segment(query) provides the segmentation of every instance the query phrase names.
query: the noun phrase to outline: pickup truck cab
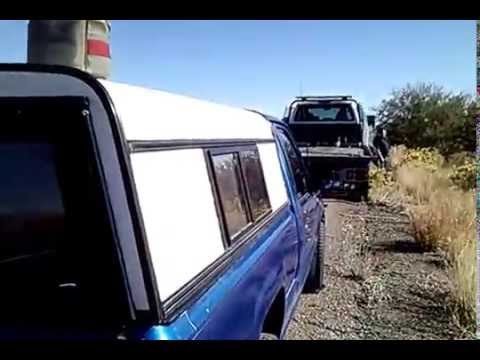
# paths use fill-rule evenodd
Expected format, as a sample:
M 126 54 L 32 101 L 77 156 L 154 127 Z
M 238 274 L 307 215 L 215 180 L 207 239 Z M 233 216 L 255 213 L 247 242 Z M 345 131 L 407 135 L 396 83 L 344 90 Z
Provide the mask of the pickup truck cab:
M 2 293 L 0 300 L 0 339 L 123 339 L 132 340 L 189 339 L 257 339 L 272 336 L 282 339 L 302 292 L 318 292 L 322 286 L 322 262 L 325 220 L 323 203 L 311 187 L 300 155 L 286 125 L 260 114 L 160 91 L 95 79 L 86 73 L 68 67 L 25 64 L 2 64 L 0 68 L 0 165 L 2 172 L 0 183 L 0 278 Z

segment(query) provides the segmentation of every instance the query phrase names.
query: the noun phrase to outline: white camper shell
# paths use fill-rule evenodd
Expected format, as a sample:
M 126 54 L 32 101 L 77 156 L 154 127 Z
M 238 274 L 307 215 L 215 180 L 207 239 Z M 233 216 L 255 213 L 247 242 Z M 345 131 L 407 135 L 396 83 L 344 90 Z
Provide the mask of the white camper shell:
M 0 66 L 0 98 L 15 102 L 19 99 L 41 99 L 46 103 L 53 101 L 44 114 L 35 120 L 40 124 L 56 111 L 55 101 L 78 99 L 79 113 L 83 116 L 95 150 L 91 160 L 96 159 L 96 171 L 104 189 L 109 217 L 117 220 L 112 223 L 112 232 L 122 260 L 121 266 L 129 290 L 127 307 L 131 318 L 137 319 L 154 309 L 162 316 L 160 302 L 168 302 L 204 269 L 219 261 L 232 244 L 226 242 L 215 205 L 215 198 L 209 176 L 208 154 L 203 146 L 250 144 L 258 153 L 264 177 L 270 212 L 275 212 L 287 203 L 287 192 L 273 136 L 271 123 L 258 113 L 166 92 L 95 79 L 84 72 L 61 66 L 9 64 Z M 144 276 L 150 277 L 159 292 L 152 292 Z M 66 124 L 70 118 L 63 118 Z

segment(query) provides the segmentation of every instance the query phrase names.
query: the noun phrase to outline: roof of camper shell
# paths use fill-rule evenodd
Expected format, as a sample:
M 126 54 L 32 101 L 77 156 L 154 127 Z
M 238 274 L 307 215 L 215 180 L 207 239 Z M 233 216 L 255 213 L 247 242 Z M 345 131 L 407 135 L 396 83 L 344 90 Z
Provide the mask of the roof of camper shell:
M 99 80 L 110 96 L 122 126 L 126 139 L 142 141 L 149 140 L 206 139 L 273 139 L 271 124 L 259 113 L 201 100 L 185 96 L 173 94 L 167 92 L 103 80 Z

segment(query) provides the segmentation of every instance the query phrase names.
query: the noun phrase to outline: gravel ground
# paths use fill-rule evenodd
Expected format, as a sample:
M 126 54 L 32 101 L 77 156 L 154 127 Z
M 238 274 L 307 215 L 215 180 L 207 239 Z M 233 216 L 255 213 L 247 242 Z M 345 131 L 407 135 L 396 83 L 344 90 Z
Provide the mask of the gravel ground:
M 287 333 L 286 339 L 458 339 L 473 338 L 472 334 L 465 334 L 460 327 L 456 325 L 448 309 L 451 293 L 451 284 L 445 269 L 445 263 L 440 254 L 422 252 L 416 244 L 410 234 L 411 230 L 408 218 L 401 210 L 364 204 L 354 204 L 335 201 L 328 202 L 327 219 L 326 288 L 316 295 L 303 295 Z
M 480 274 L 480 248 L 478 239 L 480 239 L 480 217 L 477 215 L 477 288 L 480 289 L 480 277 L 478 274 Z M 477 159 L 480 159 L 480 142 L 477 140 L 480 139 L 480 115 L 476 117 L 476 130 L 477 146 L 476 151 Z M 478 289 L 477 292 L 477 338 L 480 338 L 480 292 Z M 477 214 L 480 214 L 480 192 L 480 174 L 477 170 L 477 185 L 476 190 L 477 210 Z M 480 86 L 480 77 L 477 80 L 477 92 L 480 97 L 480 91 L 478 90 Z M 477 24 L 477 44 L 480 40 L 479 28 Z M 480 66 L 480 60 L 477 54 L 477 71 Z

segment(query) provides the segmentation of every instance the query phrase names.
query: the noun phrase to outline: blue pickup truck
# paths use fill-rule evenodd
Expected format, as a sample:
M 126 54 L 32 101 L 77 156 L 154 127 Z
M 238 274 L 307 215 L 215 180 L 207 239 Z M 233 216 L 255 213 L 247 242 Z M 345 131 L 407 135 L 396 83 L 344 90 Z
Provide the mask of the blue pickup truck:
M 0 168 L 0 281 L 2 288 L 0 299 L 0 339 L 113 339 L 136 340 L 187 339 L 282 339 L 302 293 L 318 292 L 323 286 L 322 266 L 325 237 L 325 215 L 322 200 L 310 185 L 301 156 L 286 125 L 256 112 L 212 103 L 161 91 L 96 79 L 85 73 L 68 67 L 25 64 L 2 64 L 0 68 Z

